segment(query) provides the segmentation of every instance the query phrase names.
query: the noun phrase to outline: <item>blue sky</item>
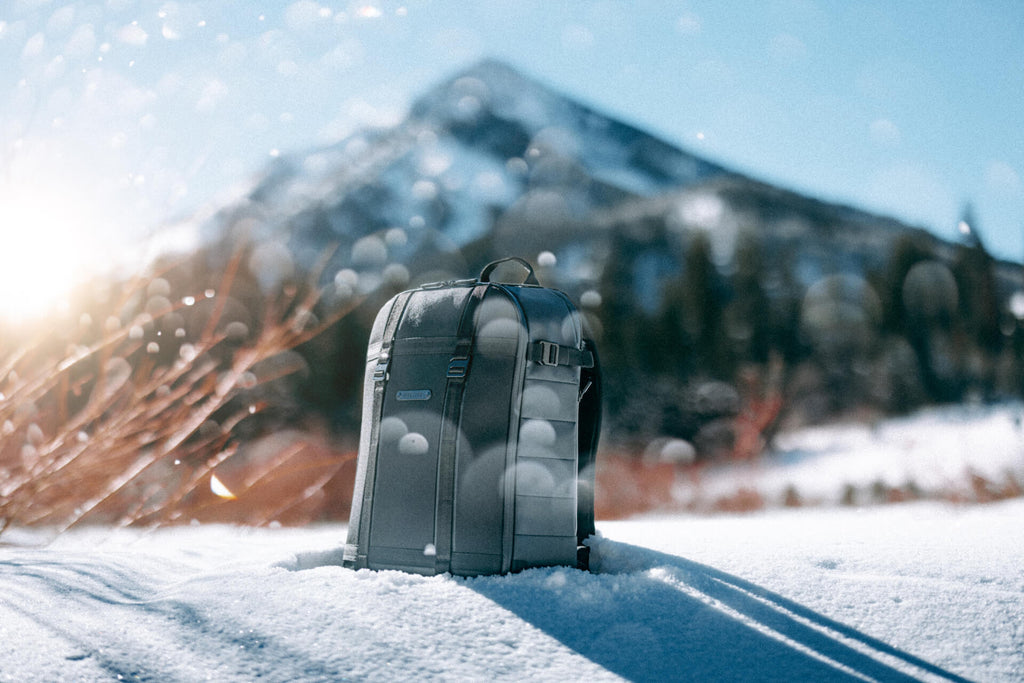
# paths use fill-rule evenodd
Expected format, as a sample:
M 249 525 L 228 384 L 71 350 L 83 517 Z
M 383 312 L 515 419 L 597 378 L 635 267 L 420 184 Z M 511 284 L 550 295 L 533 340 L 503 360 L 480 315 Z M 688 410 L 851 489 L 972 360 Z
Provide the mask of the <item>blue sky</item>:
M 68 271 L 164 220 L 181 216 L 257 171 L 272 155 L 337 140 L 361 125 L 387 125 L 399 121 L 411 100 L 441 79 L 485 56 L 501 58 L 568 94 L 717 162 L 799 191 L 895 216 L 953 239 L 964 203 L 972 202 L 980 235 L 998 256 L 1020 261 L 1024 253 L 1024 2 L 961 2 L 778 0 L 739 2 L 628 2 L 621 0 L 487 2 L 393 1 L 198 2 L 154 0 L 10 0 L 0 7 L 0 180 L 0 228 L 11 248 L 11 225 L 33 220 L 32 238 L 14 244 L 24 252 L 63 243 Z

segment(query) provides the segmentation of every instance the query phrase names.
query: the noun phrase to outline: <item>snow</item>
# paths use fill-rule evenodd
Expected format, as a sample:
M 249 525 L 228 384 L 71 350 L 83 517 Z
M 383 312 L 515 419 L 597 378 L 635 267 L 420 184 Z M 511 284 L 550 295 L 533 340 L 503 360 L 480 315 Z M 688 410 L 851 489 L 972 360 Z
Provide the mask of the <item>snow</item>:
M 927 502 L 877 508 L 779 511 L 747 516 L 653 518 L 599 523 L 592 574 L 566 568 L 536 569 L 505 577 L 424 577 L 394 572 L 353 571 L 337 566 L 345 527 L 255 530 L 222 526 L 188 527 L 151 531 L 89 529 L 68 533 L 41 547 L 21 544 L 0 549 L 0 680 L 424 680 L 670 680 L 962 680 L 1020 680 L 1024 666 L 1024 500 L 962 508 Z
M 956 505 L 937 501 L 866 507 L 824 506 L 769 510 L 747 515 L 666 515 L 597 523 L 590 573 L 567 568 L 532 569 L 514 575 L 468 578 L 350 570 L 339 566 L 346 530 L 341 524 L 301 528 L 248 528 L 214 525 L 147 530 L 82 527 L 51 539 L 44 530 L 16 529 L 3 536 L 0 548 L 0 680 L 322 681 L 345 680 L 828 680 L 1022 680 L 1024 674 L 1024 499 L 981 505 Z M 864 431 L 851 427 L 813 430 L 785 437 L 818 455 L 802 455 L 802 463 L 832 458 L 832 451 L 861 462 L 825 479 L 871 471 L 887 449 L 890 459 L 913 463 L 918 449 L 981 466 L 983 458 L 960 443 L 969 436 L 1000 465 L 1021 454 L 1012 410 L 931 412 Z M 913 442 L 903 453 L 892 445 Z
M 760 462 L 725 467 L 707 472 L 700 491 L 684 487 L 675 492 L 682 503 L 702 495 L 712 498 L 735 490 L 738 481 L 770 501 L 782 501 L 787 490 L 794 490 L 806 502 L 831 504 L 839 502 L 847 488 L 853 488 L 860 503 L 870 502 L 871 488 L 878 483 L 895 488 L 913 486 L 922 497 L 971 497 L 971 476 L 979 476 L 998 486 L 1009 478 L 1024 482 L 1024 405 L 1016 401 L 992 406 L 959 406 L 923 411 L 915 415 L 868 424 L 856 423 L 807 428 L 777 437 L 773 452 Z

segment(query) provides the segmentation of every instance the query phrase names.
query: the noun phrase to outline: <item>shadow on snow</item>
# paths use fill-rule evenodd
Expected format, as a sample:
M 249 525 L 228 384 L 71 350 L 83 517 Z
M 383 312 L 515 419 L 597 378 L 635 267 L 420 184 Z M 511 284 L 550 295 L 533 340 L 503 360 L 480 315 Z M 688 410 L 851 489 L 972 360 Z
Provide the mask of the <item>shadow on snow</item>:
M 829 618 L 758 585 L 700 563 L 638 547 L 602 539 L 592 539 L 592 574 L 565 568 L 534 569 L 509 577 L 479 577 L 466 580 L 466 585 L 611 672 L 635 681 L 687 680 L 832 681 L 852 680 L 915 681 L 925 674 L 956 682 L 966 679 Z

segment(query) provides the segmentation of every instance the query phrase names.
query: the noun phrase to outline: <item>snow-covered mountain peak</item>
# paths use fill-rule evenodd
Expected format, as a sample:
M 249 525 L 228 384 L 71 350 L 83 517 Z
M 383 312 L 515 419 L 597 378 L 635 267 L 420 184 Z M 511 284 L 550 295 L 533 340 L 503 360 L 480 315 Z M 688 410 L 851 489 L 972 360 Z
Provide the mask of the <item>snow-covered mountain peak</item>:
M 635 275 L 635 290 L 657 307 L 666 278 L 679 272 L 690 233 L 699 232 L 711 238 L 716 263 L 727 267 L 741 238 L 755 240 L 778 268 L 794 267 L 799 282 L 808 285 L 836 267 L 857 273 L 880 267 L 897 236 L 915 233 L 948 259 L 951 247 L 894 220 L 808 197 L 738 174 L 593 108 L 501 62 L 489 59 L 476 63 L 428 89 L 412 105 L 406 118 L 397 125 L 363 130 L 333 144 L 283 155 L 273 162 L 245 196 L 220 208 L 205 224 L 205 235 L 232 251 L 236 225 L 245 225 L 250 239 L 271 240 L 287 245 L 298 267 L 311 267 L 331 245 L 339 247 L 326 271 L 357 267 L 352 258 L 359 240 L 382 240 L 385 233 L 405 237 L 387 244 L 387 260 L 407 267 L 411 279 L 460 277 L 487 260 L 511 253 L 532 256 L 548 250 L 556 255 L 560 266 L 554 284 L 572 292 L 596 285 L 609 254 L 618 252 L 630 262 L 621 267 Z
M 526 77 L 507 64 L 488 58 L 457 74 L 421 96 L 412 106 L 411 115 L 416 118 L 429 121 L 442 128 L 463 129 L 485 125 L 497 119 L 518 124 L 521 128 L 520 133 L 529 136 L 544 128 L 556 124 L 567 125 L 578 106 L 548 87 Z
M 483 60 L 426 91 L 411 107 L 407 119 L 392 127 L 360 131 L 332 145 L 284 155 L 272 162 L 244 199 L 224 207 L 207 225 L 207 234 L 219 240 L 238 222 L 255 223 L 250 236 L 287 242 L 300 262 L 314 262 L 328 244 L 341 244 L 341 256 L 356 241 L 375 233 L 399 227 L 409 238 L 389 257 L 404 262 L 422 255 L 460 248 L 498 232 L 528 233 L 540 243 L 561 226 L 588 222 L 595 211 L 607 209 L 628 198 L 646 198 L 727 173 L 723 168 L 692 155 L 630 125 L 602 114 L 496 60 Z
M 721 167 L 699 158 L 624 122 L 612 118 L 548 86 L 525 76 L 507 64 L 488 58 L 474 65 L 428 92 L 413 105 L 410 116 L 449 132 L 464 142 L 511 159 L 522 158 L 532 166 L 552 157 L 573 161 L 598 180 L 639 196 L 650 196 L 670 187 L 688 184 L 725 171 Z

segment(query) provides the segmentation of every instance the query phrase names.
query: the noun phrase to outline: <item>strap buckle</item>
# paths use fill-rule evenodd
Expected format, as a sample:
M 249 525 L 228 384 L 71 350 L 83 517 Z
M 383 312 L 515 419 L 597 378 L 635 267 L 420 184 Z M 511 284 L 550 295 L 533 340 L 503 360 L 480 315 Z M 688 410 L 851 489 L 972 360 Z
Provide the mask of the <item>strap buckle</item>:
M 452 358 L 448 366 L 446 376 L 448 378 L 463 378 L 468 374 L 469 358 L 462 357 L 464 358 Z
M 538 362 L 543 365 L 550 366 L 557 366 L 559 361 L 560 349 L 559 345 L 549 341 L 539 341 L 540 355 Z
M 389 360 L 387 356 L 383 356 L 379 360 L 373 371 L 373 380 L 376 382 L 380 382 L 386 379 L 389 364 Z

